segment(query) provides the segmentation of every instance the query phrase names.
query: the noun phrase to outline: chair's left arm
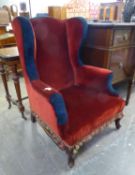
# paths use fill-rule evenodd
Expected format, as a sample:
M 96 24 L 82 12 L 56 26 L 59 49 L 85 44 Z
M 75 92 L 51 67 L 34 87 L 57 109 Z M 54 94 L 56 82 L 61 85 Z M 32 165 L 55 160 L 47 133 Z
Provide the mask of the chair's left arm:
M 68 118 L 68 114 L 65 104 L 64 99 L 61 93 L 54 88 L 49 85 L 38 79 L 39 80 L 33 80 L 32 79 L 31 84 L 34 90 L 38 92 L 38 94 L 42 95 L 42 96 L 48 100 L 48 101 L 52 106 L 55 112 L 57 119 L 58 125 L 63 125 L 67 122 Z
M 77 83 L 80 84 L 93 88 L 103 91 L 103 90 L 108 92 L 109 94 L 114 95 L 118 95 L 118 94 L 114 88 L 113 89 L 112 82 L 113 74 L 111 70 L 106 69 L 93 66 L 87 65 L 82 65 L 84 66 L 79 66 L 77 70 L 77 74 L 76 79 Z

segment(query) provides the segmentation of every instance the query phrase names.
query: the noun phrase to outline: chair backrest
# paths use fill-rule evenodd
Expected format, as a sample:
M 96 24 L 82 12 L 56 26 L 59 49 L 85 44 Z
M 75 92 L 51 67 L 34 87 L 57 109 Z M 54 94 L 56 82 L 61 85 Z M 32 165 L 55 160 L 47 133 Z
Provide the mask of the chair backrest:
M 86 35 L 86 23 L 84 19 L 80 18 L 74 18 L 66 20 L 60 20 L 52 18 L 34 18 L 29 21 L 21 17 L 17 17 L 13 23 L 13 27 L 16 35 L 16 39 L 18 44 L 19 50 L 21 50 L 20 54 L 21 58 L 25 60 L 26 67 L 26 71 L 28 72 L 30 79 L 34 79 L 38 77 L 43 81 L 57 89 L 65 88 L 73 84 L 75 80 L 75 67 L 81 63 L 79 61 L 81 53 L 80 54 L 82 43 L 83 43 L 84 35 Z M 22 46 L 24 47 L 23 51 L 27 53 L 22 54 Z M 18 29 L 21 31 L 17 36 Z M 29 61 L 33 59 L 35 63 L 33 61 Z

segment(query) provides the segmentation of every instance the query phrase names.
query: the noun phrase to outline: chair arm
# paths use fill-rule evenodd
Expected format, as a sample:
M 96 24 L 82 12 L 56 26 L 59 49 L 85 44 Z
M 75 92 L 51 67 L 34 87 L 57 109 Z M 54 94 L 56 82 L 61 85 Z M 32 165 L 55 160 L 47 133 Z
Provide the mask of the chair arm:
M 93 88 L 94 88 L 100 91 L 104 91 L 104 90 L 108 92 L 109 94 L 114 95 L 118 95 L 118 94 L 114 88 L 113 89 L 112 82 L 113 74 L 111 70 L 97 67 L 88 65 L 84 65 L 86 66 L 80 66 L 77 70 L 77 83 L 80 84 Z
M 33 80 L 32 82 L 31 80 L 32 87 L 41 94 L 43 95 L 48 99 L 49 99 L 51 95 L 55 93 L 60 93 L 55 89 L 53 88 L 49 85 L 40 80 Z
M 58 124 L 60 125 L 64 125 L 67 121 L 68 119 L 68 115 L 65 104 L 62 94 L 58 91 L 50 86 L 46 84 L 40 80 L 33 80 L 32 82 L 31 80 L 32 87 L 39 93 L 43 96 L 48 99 L 48 100 L 51 104 L 52 105 L 56 115 Z

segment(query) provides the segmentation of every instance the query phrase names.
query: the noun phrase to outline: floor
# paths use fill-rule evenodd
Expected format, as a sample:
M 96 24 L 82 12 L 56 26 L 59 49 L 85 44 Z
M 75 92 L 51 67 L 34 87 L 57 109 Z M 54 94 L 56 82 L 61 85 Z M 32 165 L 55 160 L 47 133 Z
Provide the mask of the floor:
M 125 109 L 124 112 L 125 116 L 121 122 L 122 126 L 121 130 L 116 131 L 113 122 L 111 125 L 85 145 L 85 151 L 82 151 L 80 155 L 77 157 L 75 166 L 71 169 L 68 167 L 66 154 L 57 148 L 56 146 L 44 132 L 41 127 L 37 123 L 32 125 L 30 118 L 28 100 L 25 100 L 24 103 L 26 109 L 25 114 L 29 120 L 24 121 L 21 117 L 16 106 L 12 106 L 10 110 L 7 109 L 7 103 L 5 99 L 4 90 L 0 79 L 0 175 L 135 175 L 135 110 L 134 106 L 135 98 L 135 90 L 133 91 L 130 103 Z M 11 80 L 9 80 L 10 90 L 11 94 L 15 97 L 13 85 Z M 21 85 L 24 97 L 26 94 L 23 78 L 21 78 Z M 125 88 L 123 84 L 120 89 L 120 93 L 125 97 Z

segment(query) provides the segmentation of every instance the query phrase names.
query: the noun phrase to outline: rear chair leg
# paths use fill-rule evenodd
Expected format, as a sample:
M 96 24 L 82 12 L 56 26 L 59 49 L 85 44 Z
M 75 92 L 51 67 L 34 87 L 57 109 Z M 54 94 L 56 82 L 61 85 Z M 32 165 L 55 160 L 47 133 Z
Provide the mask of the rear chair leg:
M 36 122 L 36 118 L 34 113 L 32 111 L 31 114 L 31 120 L 34 124 Z
M 120 129 L 121 128 L 120 121 L 122 119 L 116 119 L 115 122 L 116 129 Z

